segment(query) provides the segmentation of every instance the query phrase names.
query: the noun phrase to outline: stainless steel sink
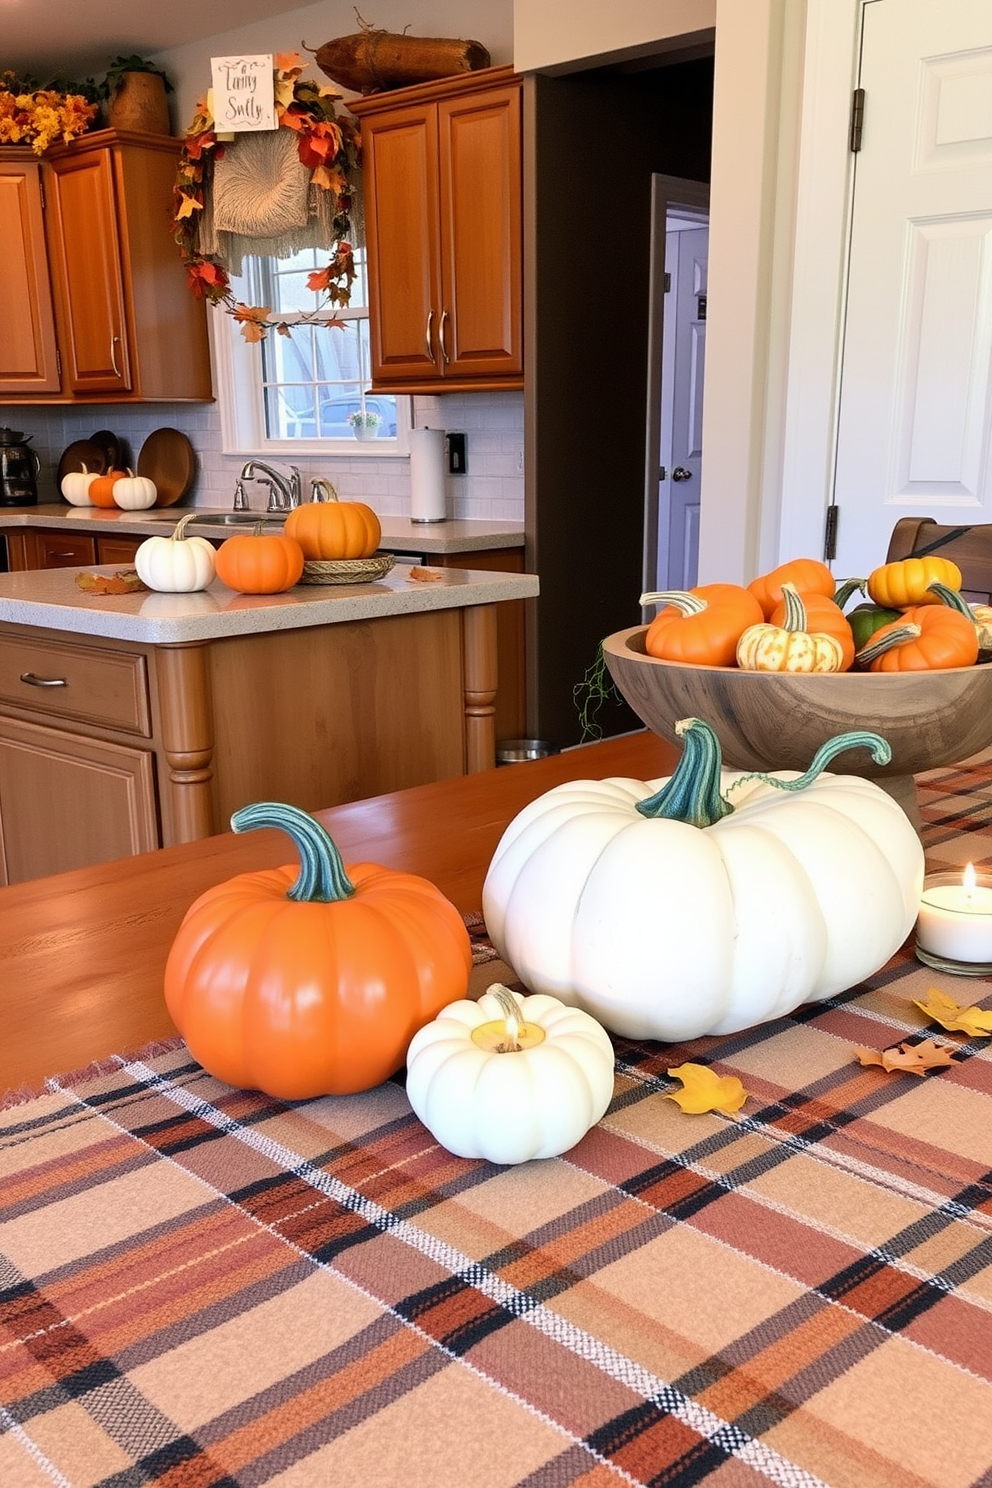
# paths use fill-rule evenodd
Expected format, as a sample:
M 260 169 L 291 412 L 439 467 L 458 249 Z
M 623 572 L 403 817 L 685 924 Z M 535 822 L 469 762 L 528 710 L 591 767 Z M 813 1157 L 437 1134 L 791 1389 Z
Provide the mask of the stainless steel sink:
M 285 514 L 273 513 L 222 511 L 213 512 L 205 510 L 196 514 L 194 521 L 216 526 L 252 527 L 259 523 L 265 528 L 283 528 L 285 521 Z

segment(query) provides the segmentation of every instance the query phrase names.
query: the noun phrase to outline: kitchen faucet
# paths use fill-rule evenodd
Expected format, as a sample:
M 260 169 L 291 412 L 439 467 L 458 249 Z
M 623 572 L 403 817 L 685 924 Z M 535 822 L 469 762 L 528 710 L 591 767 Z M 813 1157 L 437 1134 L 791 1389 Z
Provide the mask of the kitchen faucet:
M 267 512 L 284 512 L 300 505 L 302 492 L 299 468 L 291 464 L 289 477 L 264 462 L 252 459 L 246 462 L 242 468 L 236 488 L 235 506 L 238 510 L 238 498 L 244 499 L 242 482 L 249 479 L 262 481 L 269 489 Z

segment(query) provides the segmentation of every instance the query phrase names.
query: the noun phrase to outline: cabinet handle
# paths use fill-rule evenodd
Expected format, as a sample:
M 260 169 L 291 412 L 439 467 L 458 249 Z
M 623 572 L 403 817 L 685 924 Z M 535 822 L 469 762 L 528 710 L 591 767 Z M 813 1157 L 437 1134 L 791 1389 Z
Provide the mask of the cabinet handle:
M 119 380 L 122 374 L 117 364 L 115 348 L 117 343 L 121 338 L 113 334 L 110 339 L 110 356 L 113 373 Z
M 448 320 L 448 313 L 446 309 L 442 311 L 439 327 L 439 340 L 442 356 L 445 363 L 447 365 L 450 361 L 446 346 L 445 328 Z
M 428 314 L 425 332 L 425 346 L 428 357 L 431 363 L 435 365 L 436 361 L 432 346 L 431 335 L 434 312 L 432 308 Z
M 48 688 L 59 687 L 65 687 L 69 685 L 67 679 L 63 678 L 57 678 L 49 679 L 41 678 L 30 672 L 20 674 L 20 681 L 26 684 L 38 687 Z

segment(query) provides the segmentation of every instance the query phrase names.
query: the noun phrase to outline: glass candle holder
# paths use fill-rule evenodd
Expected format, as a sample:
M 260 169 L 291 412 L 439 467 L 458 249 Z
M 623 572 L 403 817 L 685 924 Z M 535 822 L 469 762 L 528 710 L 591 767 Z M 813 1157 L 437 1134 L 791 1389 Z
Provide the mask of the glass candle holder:
M 992 972 L 992 873 L 974 871 L 969 864 L 964 873 L 946 872 L 929 875 L 925 877 L 916 929 L 916 957 L 925 964 L 953 974 L 968 975 L 986 975 Z

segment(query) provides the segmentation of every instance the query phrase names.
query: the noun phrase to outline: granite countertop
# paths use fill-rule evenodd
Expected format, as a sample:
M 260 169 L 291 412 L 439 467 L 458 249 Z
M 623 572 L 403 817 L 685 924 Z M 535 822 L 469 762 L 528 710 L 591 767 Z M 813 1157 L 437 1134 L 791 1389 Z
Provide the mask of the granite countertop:
M 198 516 L 192 527 L 196 534 L 213 538 L 228 536 L 244 527 L 209 522 L 211 512 L 227 516 L 231 509 L 179 506 L 135 512 L 91 507 L 76 507 L 64 502 L 24 507 L 0 507 L 0 527 L 74 528 L 93 533 L 116 533 L 136 536 L 169 535 L 180 518 L 194 510 Z M 524 546 L 525 534 L 521 523 L 454 519 L 425 524 L 397 515 L 379 515 L 382 531 L 381 550 L 429 555 L 457 554 L 461 552 Z M 262 511 L 254 516 L 267 516 Z
M 412 565 L 398 563 L 381 580 L 345 585 L 301 585 L 282 594 L 258 596 L 238 594 L 216 580 L 207 590 L 187 595 L 145 591 L 104 597 L 85 593 L 76 586 L 76 569 L 34 570 L 0 575 L 0 622 L 145 643 L 173 644 L 453 608 L 535 597 L 540 589 L 536 575 L 431 568 L 432 581 L 424 582 L 411 577 Z M 113 575 L 113 564 L 87 571 Z

